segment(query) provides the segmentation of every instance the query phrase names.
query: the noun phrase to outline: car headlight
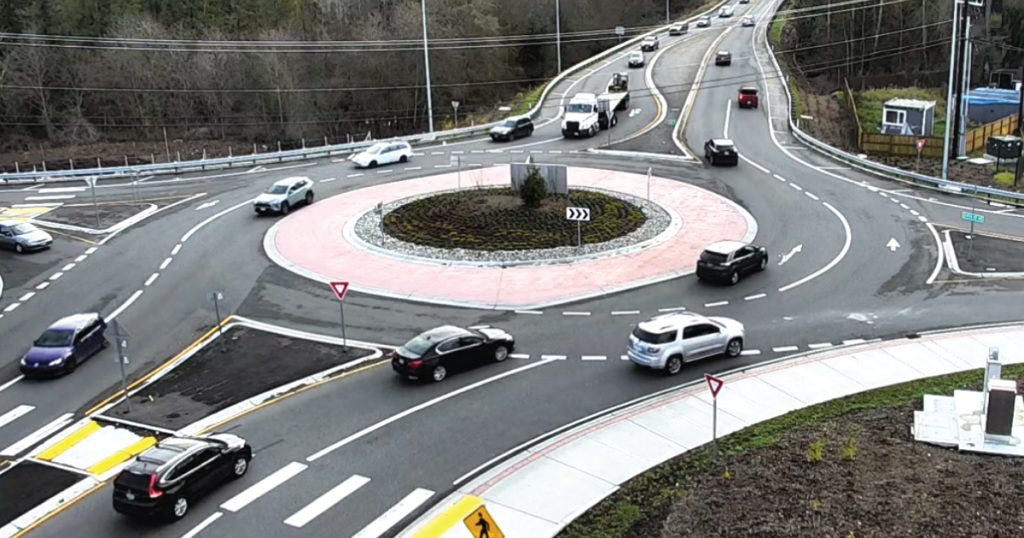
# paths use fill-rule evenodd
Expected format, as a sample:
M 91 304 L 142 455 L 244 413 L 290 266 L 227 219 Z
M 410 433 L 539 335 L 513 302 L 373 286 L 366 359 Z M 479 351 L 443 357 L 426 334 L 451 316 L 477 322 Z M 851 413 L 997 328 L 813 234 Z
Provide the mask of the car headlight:
M 20 364 L 25 365 L 27 365 L 27 358 L 23 357 L 20 361 Z
M 61 364 L 66 359 L 63 357 L 49 361 L 47 364 L 49 366 L 57 366 Z

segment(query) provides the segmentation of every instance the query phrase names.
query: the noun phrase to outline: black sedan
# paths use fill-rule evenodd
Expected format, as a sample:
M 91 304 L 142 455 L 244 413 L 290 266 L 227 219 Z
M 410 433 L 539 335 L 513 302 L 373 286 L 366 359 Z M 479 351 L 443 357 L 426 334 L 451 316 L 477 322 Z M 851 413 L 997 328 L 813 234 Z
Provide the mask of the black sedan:
M 394 370 L 401 376 L 412 379 L 426 379 L 439 382 L 445 379 L 449 372 L 469 369 L 491 361 L 501 362 L 507 359 L 514 347 L 514 337 L 501 329 L 486 327 L 471 329 L 466 329 L 453 326 L 441 326 L 422 333 L 391 353 L 391 363 Z

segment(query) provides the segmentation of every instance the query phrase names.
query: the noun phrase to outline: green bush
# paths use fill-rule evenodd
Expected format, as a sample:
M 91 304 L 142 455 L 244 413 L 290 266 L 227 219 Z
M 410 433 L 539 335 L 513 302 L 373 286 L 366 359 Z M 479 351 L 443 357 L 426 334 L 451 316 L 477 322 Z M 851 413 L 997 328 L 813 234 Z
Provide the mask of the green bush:
M 994 179 L 997 184 L 1002 187 L 1013 187 L 1015 180 L 1015 176 L 1013 172 L 999 172 L 994 175 Z
M 544 199 L 547 197 L 547 185 L 537 168 L 531 167 L 528 174 L 519 190 L 519 194 L 523 202 L 527 207 L 534 208 L 539 208 Z

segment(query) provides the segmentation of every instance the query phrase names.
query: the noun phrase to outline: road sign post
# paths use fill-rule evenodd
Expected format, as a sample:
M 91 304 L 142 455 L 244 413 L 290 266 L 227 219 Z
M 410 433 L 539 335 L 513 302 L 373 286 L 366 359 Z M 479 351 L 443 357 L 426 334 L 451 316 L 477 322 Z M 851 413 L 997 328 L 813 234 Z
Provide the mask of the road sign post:
M 85 179 L 91 190 L 92 203 L 94 207 L 94 211 L 96 223 L 96 229 L 99 230 L 101 229 L 100 224 L 100 218 L 97 201 L 96 194 L 96 184 L 98 180 L 98 176 L 87 176 Z
M 917 157 L 916 166 L 915 171 L 919 173 L 920 167 L 920 161 L 922 152 L 926 142 L 926 139 L 921 138 L 916 141 Z
M 344 316 L 344 298 L 349 287 L 350 283 L 346 281 L 335 281 L 330 283 L 330 287 L 335 294 L 339 301 L 340 309 L 340 318 L 343 344 L 343 348 L 347 349 L 347 345 L 346 328 Z
M 450 166 L 453 166 L 457 168 L 458 187 L 457 190 L 461 190 L 461 155 L 451 155 L 450 158 Z
M 460 104 L 460 102 L 456 100 L 452 100 L 451 103 L 454 110 L 454 125 L 455 129 L 458 129 L 458 111 Z
M 224 339 L 223 341 L 222 322 L 221 315 L 219 309 L 219 302 L 223 300 L 225 295 L 220 291 L 213 291 L 208 294 L 207 299 L 212 302 L 213 302 L 215 311 L 217 332 L 218 332 L 218 338 L 221 342 L 221 352 L 226 351 Z
M 384 229 L 384 219 L 383 202 L 378 202 L 375 210 L 379 218 L 380 230 L 382 244 L 385 241 L 386 237 Z
M 646 197 L 649 202 L 650 199 L 650 193 L 651 179 L 652 169 L 650 166 L 647 171 L 647 192 Z
M 128 337 L 121 334 L 118 320 L 113 320 L 111 322 L 115 338 L 116 354 L 116 360 L 119 365 L 122 384 L 122 390 L 127 412 L 131 412 L 125 368 L 125 366 L 128 362 L 127 352 L 126 352 Z
M 717 465 L 718 454 L 717 431 L 717 395 L 725 384 L 723 380 L 709 374 L 705 374 L 705 379 L 712 394 L 712 409 L 713 407 L 712 420 L 713 450 L 713 464 Z
M 585 207 L 566 207 L 566 217 L 568 221 L 577 221 L 577 247 L 582 247 L 581 234 L 581 223 L 584 221 L 590 221 L 590 209 Z

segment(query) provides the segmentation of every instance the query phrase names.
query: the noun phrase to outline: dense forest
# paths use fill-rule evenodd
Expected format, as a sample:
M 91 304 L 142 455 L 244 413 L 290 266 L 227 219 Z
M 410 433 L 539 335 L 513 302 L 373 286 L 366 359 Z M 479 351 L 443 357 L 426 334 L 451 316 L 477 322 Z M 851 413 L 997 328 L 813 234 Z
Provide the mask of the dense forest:
M 166 131 L 171 139 L 214 139 L 255 142 L 314 140 L 344 141 L 348 137 L 382 136 L 427 130 L 421 1 L 413 0 L 0 0 L 0 152 L 33 147 L 88 144 L 99 141 L 141 140 L 162 141 Z M 435 129 L 453 122 L 452 100 L 460 101 L 459 114 L 482 118 L 495 113 L 498 104 L 509 104 L 556 73 L 555 0 L 426 0 Z M 632 0 L 627 10 L 620 0 L 561 0 L 562 63 L 565 67 L 617 42 L 614 27 L 622 25 L 633 35 L 665 20 L 665 0 Z M 677 15 L 700 4 L 701 0 L 671 0 L 671 9 Z

